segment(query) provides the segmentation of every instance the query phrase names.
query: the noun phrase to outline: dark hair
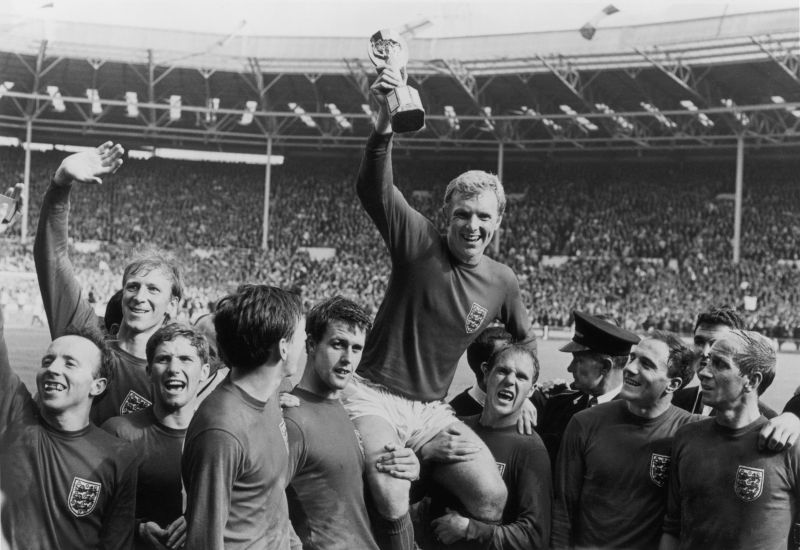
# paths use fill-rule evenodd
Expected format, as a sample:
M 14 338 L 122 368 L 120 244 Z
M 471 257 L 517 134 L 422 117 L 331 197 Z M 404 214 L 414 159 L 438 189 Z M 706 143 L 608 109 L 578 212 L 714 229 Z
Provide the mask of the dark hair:
M 536 352 L 526 345 L 516 343 L 512 343 L 495 351 L 488 360 L 488 371 L 491 371 L 500 359 L 507 355 L 516 354 L 524 356 L 531 359 L 534 371 L 532 377 L 532 384 L 536 383 L 538 379 L 540 368 L 540 366 Z
M 499 326 L 491 326 L 482 331 L 472 343 L 468 347 L 466 351 L 468 365 L 478 379 L 483 379 L 483 374 L 481 369 L 482 363 L 487 362 L 495 351 L 498 345 L 506 345 L 511 343 L 513 339 L 512 335 L 503 327 Z
M 105 310 L 104 321 L 104 325 L 107 333 L 111 335 L 115 334 L 119 327 L 123 318 L 122 305 L 122 300 L 123 290 L 119 289 L 109 300 Z
M 78 326 L 80 325 L 68 325 L 61 336 L 77 336 L 88 340 L 97 347 L 101 355 L 101 360 L 94 372 L 94 378 L 105 378 L 110 384 L 116 365 L 116 358 L 100 328 L 90 325 Z
M 692 349 L 685 345 L 677 334 L 666 331 L 654 330 L 643 339 L 651 338 L 665 343 L 668 347 L 667 372 L 668 377 L 681 379 L 681 388 L 685 387 L 693 378 L 695 373 L 694 369 L 694 365 L 696 358 L 696 354 Z
M 723 325 L 735 329 L 743 330 L 746 328 L 745 323 L 741 316 L 732 308 L 725 306 L 713 308 L 708 311 L 699 314 L 694 327 L 694 332 L 701 324 L 714 325 Z
M 252 369 L 264 364 L 269 360 L 271 351 L 282 339 L 290 339 L 303 315 L 301 296 L 276 287 L 249 284 L 240 286 L 235 293 L 223 297 L 218 303 L 214 318 L 218 349 L 222 360 L 231 368 Z
M 172 323 L 159 328 L 148 340 L 146 346 L 146 355 L 148 367 L 152 365 L 157 347 L 164 342 L 170 342 L 180 338 L 184 338 L 190 342 L 190 345 L 196 349 L 198 357 L 203 364 L 210 363 L 210 354 L 208 341 L 202 333 L 190 327 L 176 323 Z
M 146 274 L 154 270 L 159 270 L 166 274 L 171 282 L 171 293 L 173 298 L 181 299 L 183 296 L 183 290 L 184 284 L 181 272 L 177 264 L 162 253 L 158 252 L 152 252 L 135 259 L 126 266 L 123 275 L 123 289 L 127 280 L 131 275 L 135 275 L 141 273 Z
M 351 329 L 358 329 L 368 333 L 372 327 L 371 318 L 364 308 L 353 301 L 338 295 L 327 299 L 313 306 L 306 317 L 306 331 L 310 340 L 317 344 L 322 339 L 330 323 L 337 321 L 345 323 Z
M 753 331 L 734 329 L 724 339 L 729 339 L 733 336 L 739 339 L 743 345 L 733 355 L 734 361 L 743 375 L 748 376 L 758 372 L 762 373 L 762 380 L 757 389 L 757 394 L 761 395 L 773 382 L 776 372 L 776 351 L 771 341 L 765 336 Z

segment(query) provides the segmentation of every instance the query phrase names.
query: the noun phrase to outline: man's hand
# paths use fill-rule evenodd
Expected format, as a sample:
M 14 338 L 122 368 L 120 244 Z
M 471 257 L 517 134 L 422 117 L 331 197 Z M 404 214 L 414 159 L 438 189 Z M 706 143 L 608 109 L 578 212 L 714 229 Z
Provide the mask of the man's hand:
M 166 534 L 167 540 L 166 545 L 171 549 L 176 550 L 182 548 L 186 541 L 187 524 L 184 516 L 180 516 L 166 528 Z
M 448 545 L 459 541 L 465 539 L 469 524 L 469 520 L 447 507 L 445 515 L 433 520 L 431 524 L 433 528 L 437 540 L 442 543 Z
M 376 79 L 370 87 L 370 91 L 377 99 L 380 106 L 380 110 L 377 117 L 375 128 L 376 132 L 380 134 L 386 134 L 391 133 L 392 129 L 388 109 L 386 102 L 386 94 L 396 88 L 405 85 L 406 77 L 400 70 L 388 66 L 380 70 Z
M 300 406 L 300 399 L 296 396 L 290 393 L 286 392 L 279 392 L 279 403 L 281 408 L 291 408 Z
M 522 406 L 521 415 L 517 422 L 517 428 L 519 433 L 525 435 L 530 435 L 534 433 L 534 428 L 537 424 L 537 409 L 529 399 L 526 399 Z
M 12 200 L 10 203 L 0 204 L 0 234 L 4 233 L 13 223 L 22 208 L 22 192 L 24 187 L 24 183 L 17 183 L 14 187 L 7 189 L 4 195 Z
M 438 462 L 461 462 L 473 460 L 481 448 L 467 432 L 458 424 L 454 424 L 440 432 L 420 449 L 420 454 L 423 460 L 432 460 Z
M 159 550 L 169 550 L 169 548 L 162 542 L 166 537 L 167 530 L 163 529 L 155 522 L 143 522 L 139 524 L 139 537 L 148 543 L 153 548 Z
M 121 145 L 109 141 L 94 149 L 74 154 L 64 159 L 53 177 L 53 183 L 58 186 L 67 186 L 73 181 L 84 183 L 102 184 L 101 176 L 115 173 L 123 163 L 122 157 L 125 152 Z
M 387 473 L 393 477 L 410 481 L 414 481 L 419 478 L 420 470 L 420 463 L 412 449 L 400 446 L 394 443 L 388 443 L 384 447 L 388 454 L 379 455 L 376 467 L 379 472 Z
M 758 441 L 758 449 L 768 449 L 774 451 L 781 451 L 792 446 L 797 440 L 800 435 L 800 419 L 795 414 L 786 412 L 770 420 L 760 431 Z

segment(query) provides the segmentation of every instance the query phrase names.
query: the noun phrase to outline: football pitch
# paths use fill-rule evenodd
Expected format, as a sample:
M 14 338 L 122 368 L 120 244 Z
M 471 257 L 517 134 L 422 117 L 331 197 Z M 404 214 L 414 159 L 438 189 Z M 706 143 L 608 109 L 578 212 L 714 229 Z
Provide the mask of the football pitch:
M 35 375 L 42 356 L 49 342 L 49 332 L 43 328 L 6 328 L 5 333 L 12 367 L 31 391 L 35 393 Z M 800 353 L 794 352 L 794 345 L 784 344 L 785 350 L 778 355 L 778 368 L 775 380 L 762 398 L 765 403 L 779 412 L 800 384 Z M 558 378 L 571 381 L 572 377 L 566 370 L 571 356 L 557 350 L 566 343 L 566 336 L 547 340 L 539 340 L 538 347 L 541 366 L 540 382 Z M 462 358 L 450 391 L 450 397 L 473 384 L 475 378 Z M 294 378 L 299 379 L 299 372 Z

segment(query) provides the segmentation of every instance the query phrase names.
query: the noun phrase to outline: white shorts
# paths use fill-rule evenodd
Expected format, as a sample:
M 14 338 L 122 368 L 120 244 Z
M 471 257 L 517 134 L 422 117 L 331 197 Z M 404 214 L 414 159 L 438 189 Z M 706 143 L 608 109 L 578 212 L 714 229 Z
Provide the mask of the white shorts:
M 432 439 L 440 432 L 458 420 L 452 408 L 442 400 L 427 402 L 415 401 L 393 392 L 385 386 L 368 380 L 354 373 L 349 385 L 342 393 L 340 399 L 352 420 L 365 416 L 377 416 L 384 419 L 394 428 L 400 442 L 417 452 L 426 443 Z

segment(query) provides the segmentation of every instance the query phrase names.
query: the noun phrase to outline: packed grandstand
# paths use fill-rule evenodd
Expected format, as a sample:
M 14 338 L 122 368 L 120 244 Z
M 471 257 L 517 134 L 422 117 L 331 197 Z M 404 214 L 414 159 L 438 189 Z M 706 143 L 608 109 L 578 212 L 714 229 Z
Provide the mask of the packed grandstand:
M 709 304 L 730 304 L 743 311 L 751 326 L 780 338 L 800 337 L 800 247 L 796 114 L 788 106 L 798 99 L 797 10 L 607 30 L 592 43 L 571 32 L 416 41 L 409 69 L 431 115 L 425 132 L 399 141 L 395 162 L 398 184 L 416 208 L 438 220 L 441 192 L 448 180 L 467 168 L 500 169 L 511 200 L 495 255 L 516 271 L 528 309 L 540 325 L 568 326 L 572 310 L 611 313 L 632 331 L 656 327 L 690 333 L 696 312 Z M 171 251 L 186 268 L 189 286 L 182 314 L 194 319 L 240 282 L 255 280 L 300 289 L 308 305 L 334 293 L 358 298 L 374 312 L 384 293 L 390 264 L 377 232 L 357 203 L 353 186 L 369 118 L 362 106 L 367 99 L 364 39 L 305 39 L 302 52 L 292 39 L 249 40 L 254 52 L 272 46 L 274 56 L 243 56 L 237 38 L 207 56 L 180 58 L 181 37 L 150 30 L 138 43 L 129 31 L 84 33 L 71 31 L 70 39 L 39 43 L 10 34 L 0 56 L 3 80 L 14 83 L 0 104 L 7 136 L 24 137 L 26 104 L 44 105 L 31 120 L 36 141 L 89 145 L 111 138 L 130 148 L 214 142 L 219 150 L 263 151 L 268 132 L 286 162 L 271 169 L 270 230 L 267 251 L 261 248 L 265 168 L 243 164 L 131 159 L 105 186 L 75 189 L 71 219 L 72 258 L 99 310 L 122 283 L 116 275 L 133 249 L 153 245 Z M 0 300 L 11 320 L 40 321 L 30 248 L 18 235 L 5 237 Z M 44 189 L 65 152 L 32 153 L 29 181 L 28 237 L 33 234 Z M 732 263 L 736 139 L 745 141 L 744 190 L 740 262 Z M 0 148 L 0 176 L 8 185 L 25 178 L 24 148 Z M 93 77 L 106 103 L 100 115 L 89 115 L 89 100 L 73 100 Z M 265 98 L 256 114 L 262 125 L 234 126 L 255 89 Z M 125 90 L 138 88 L 144 114 L 136 120 L 125 119 Z M 70 108 L 58 113 L 49 108 L 45 86 L 59 84 Z M 186 112 L 181 120 L 166 122 L 167 97 L 181 93 Z M 305 104 L 318 127 L 302 123 L 299 112 L 285 109 L 292 97 Z M 211 123 L 204 110 L 215 90 L 225 101 Z M 339 128 L 328 106 L 334 101 L 354 124 Z M 91 63 L 103 40 L 112 42 L 103 63 Z M 581 113 L 593 115 L 594 131 L 580 120 Z M 693 98 L 695 111 L 682 104 L 682 97 Z M 149 72 L 152 88 L 137 80 Z M 46 76 L 31 68 L 54 68 Z M 314 251 L 322 248 L 330 252 L 321 259 Z M 559 105 L 576 105 L 572 115 Z
M 527 305 L 541 325 L 569 326 L 571 311 L 611 312 L 635 331 L 653 326 L 690 333 L 695 310 L 712 301 L 744 306 L 755 298 L 748 322 L 778 337 L 800 337 L 800 293 L 800 233 L 797 216 L 800 211 L 800 192 L 796 184 L 797 164 L 756 163 L 748 166 L 741 263 L 730 263 L 734 203 L 728 198 L 734 173 L 728 162 L 677 165 L 645 164 L 619 166 L 568 164 L 506 173 L 506 186 L 513 197 L 504 222 L 498 257 L 516 270 Z M 379 236 L 354 197 L 353 188 L 358 159 L 320 164 L 292 163 L 273 169 L 270 250 L 259 249 L 263 167 L 161 160 L 129 161 L 107 186 L 75 189 L 70 227 L 75 241 L 83 244 L 71 252 L 86 287 L 100 306 L 122 285 L 117 274 L 132 250 L 154 245 L 171 251 L 187 269 L 189 288 L 182 307 L 187 318 L 205 313 L 211 302 L 252 277 L 281 286 L 300 288 L 308 304 L 335 292 L 358 298 L 375 311 L 385 290 L 389 261 Z M 437 220 L 444 182 L 457 173 L 458 166 L 403 161 L 398 162 L 399 185 L 417 209 Z M 14 277 L 9 272 L 33 272 L 30 246 L 8 237 L 4 245 L 15 251 L 3 258 L 0 270 L 15 287 L 4 286 L 2 301 L 12 314 L 17 304 L 35 304 L 38 291 L 35 281 Z M 63 152 L 34 154 L 31 181 L 31 223 L 35 226 L 41 198 Z M 6 180 L 19 177 L 24 157 L 20 149 L 0 149 L 0 165 Z M 313 260 L 307 248 L 335 248 L 333 258 Z

